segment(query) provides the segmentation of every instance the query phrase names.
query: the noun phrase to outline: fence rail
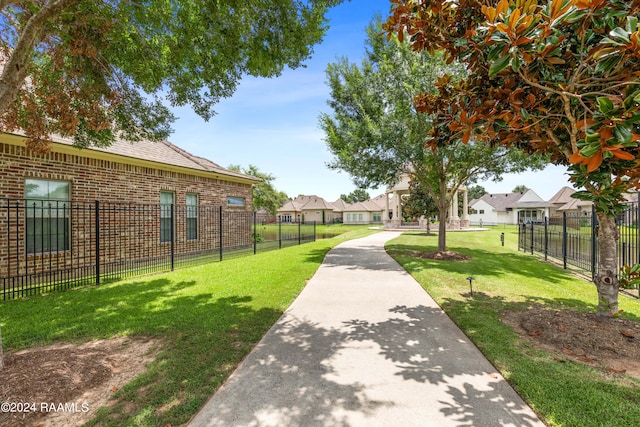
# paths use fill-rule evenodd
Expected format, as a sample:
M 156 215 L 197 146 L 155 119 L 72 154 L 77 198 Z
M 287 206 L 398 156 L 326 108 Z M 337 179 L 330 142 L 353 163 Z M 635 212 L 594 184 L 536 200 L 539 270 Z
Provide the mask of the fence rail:
M 593 207 L 591 212 L 573 213 L 564 213 L 560 216 L 545 218 L 543 222 L 533 222 L 519 225 L 518 242 L 518 249 L 532 254 L 536 252 L 542 254 L 545 259 L 553 258 L 561 262 L 565 269 L 572 266 L 590 275 L 592 279 L 598 274 L 598 264 L 597 219 Z M 640 263 L 640 236 L 638 228 L 640 216 L 640 206 L 636 203 L 629 203 L 621 214 L 615 219 L 619 229 L 618 251 L 619 267 Z
M 220 206 L 163 205 L 83 201 L 0 199 L 0 299 L 5 300 L 76 287 L 101 283 L 127 277 L 155 272 L 171 271 L 177 268 L 306 243 L 316 239 L 316 223 L 282 223 L 253 212 L 226 211 Z

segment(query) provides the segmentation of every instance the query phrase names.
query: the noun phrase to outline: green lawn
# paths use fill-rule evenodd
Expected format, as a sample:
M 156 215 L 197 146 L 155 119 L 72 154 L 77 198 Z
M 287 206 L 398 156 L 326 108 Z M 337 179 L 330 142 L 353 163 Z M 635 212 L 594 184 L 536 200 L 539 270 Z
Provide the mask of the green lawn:
M 561 363 L 550 353 L 535 349 L 521 341 L 499 318 L 504 310 L 523 310 L 537 302 L 549 308 L 583 311 L 595 311 L 597 303 L 595 287 L 591 283 L 578 279 L 558 267 L 540 261 L 534 257 L 517 251 L 517 229 L 500 227 L 486 232 L 447 233 L 448 249 L 471 256 L 471 260 L 460 262 L 431 261 L 411 256 L 417 251 L 436 250 L 438 237 L 406 234 L 386 244 L 387 251 L 411 273 L 502 373 L 520 394 L 550 426 L 631 426 L 640 423 L 640 382 L 625 376 L 601 371 L 576 363 Z M 623 316 L 640 322 L 640 301 L 620 296 L 620 308 L 624 310 Z M 473 276 L 474 297 L 470 299 L 468 276 Z M 500 246 L 500 235 L 505 232 L 505 247 Z
M 90 425 L 130 425 L 153 426 L 178 425 L 188 421 L 292 302 L 321 263 L 327 251 L 341 241 L 372 233 L 363 226 L 334 238 L 245 257 L 178 270 L 172 273 L 136 278 L 101 286 L 0 303 L 0 324 L 5 353 L 58 341 L 82 342 L 115 336 L 152 337 L 162 340 L 162 351 L 146 372 L 116 393 L 116 405 L 108 410 L 104 408 Z
M 5 353 L 59 341 L 83 342 L 116 336 L 151 337 L 161 340 L 162 350 L 147 372 L 117 392 L 114 408 L 102 410 L 90 425 L 178 425 L 186 422 L 227 377 L 294 299 L 314 273 L 329 249 L 339 242 L 371 233 L 365 226 L 325 226 L 330 230 L 353 230 L 335 238 L 162 274 L 24 300 L 0 303 L 0 322 Z M 526 345 L 498 319 L 505 309 L 521 310 L 537 302 L 552 308 L 569 308 L 581 311 L 595 311 L 595 291 L 593 286 L 554 266 L 517 251 L 517 232 L 515 228 L 498 227 L 487 232 L 448 233 L 449 249 L 470 255 L 473 259 L 462 262 L 436 262 L 412 257 L 413 252 L 436 249 L 437 237 L 406 234 L 387 244 L 387 250 L 412 273 L 548 424 L 560 426 L 635 426 L 640 418 L 640 382 L 573 363 L 560 363 L 550 354 Z M 620 307 L 628 318 L 640 321 L 640 302 L 622 297 Z M 468 275 L 474 276 L 474 298 L 468 298 Z M 505 235 L 506 247 L 499 245 L 502 231 Z

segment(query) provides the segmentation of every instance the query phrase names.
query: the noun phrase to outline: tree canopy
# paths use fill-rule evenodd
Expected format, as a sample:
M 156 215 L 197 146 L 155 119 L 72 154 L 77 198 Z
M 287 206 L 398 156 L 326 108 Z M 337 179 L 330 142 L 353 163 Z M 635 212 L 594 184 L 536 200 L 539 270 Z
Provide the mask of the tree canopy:
M 514 193 L 523 193 L 529 190 L 529 189 L 526 185 L 522 184 L 515 186 L 513 190 L 511 191 Z
M 593 201 L 598 215 L 599 273 L 595 280 L 599 293 L 599 314 L 617 313 L 617 231 L 614 219 L 627 190 L 640 187 L 640 163 L 637 159 L 640 136 L 640 75 L 637 70 L 640 64 L 640 1 L 594 0 L 392 0 L 392 14 L 385 25 L 388 35 L 407 40 L 415 51 L 444 52 L 447 60 L 463 62 L 470 75 L 460 82 L 445 76 L 438 84 L 438 93 L 416 93 L 416 105 L 419 110 L 439 116 L 441 125 L 465 142 L 474 141 L 548 155 L 552 163 L 569 166 L 570 178 L 580 190 L 573 197 Z M 447 141 L 433 139 L 432 144 L 441 144 Z
M 343 194 L 339 197 L 347 203 L 352 204 L 365 201 L 371 198 L 369 194 L 366 190 L 362 189 L 356 189 L 347 195 Z
M 503 148 L 494 148 L 481 144 L 463 144 L 459 139 L 453 143 L 432 148 L 425 145 L 437 127 L 435 117 L 419 112 L 413 104 L 416 93 L 435 93 L 437 82 L 447 72 L 462 76 L 463 68 L 454 64 L 446 64 L 441 54 L 417 53 L 393 37 L 386 40 L 380 36 L 380 23 L 368 27 L 367 53 L 360 66 L 343 58 L 328 66 L 327 77 L 332 96 L 328 102 L 333 114 L 321 114 L 319 123 L 325 134 L 325 140 L 334 158 L 329 167 L 346 171 L 350 174 L 355 184 L 363 188 L 394 184 L 404 172 L 420 183 L 420 187 L 431 195 L 438 207 L 440 220 L 439 250 L 445 251 L 445 235 L 446 217 L 453 195 L 461 185 L 469 185 L 479 180 L 499 180 L 502 173 L 520 171 L 536 165 L 536 157 L 529 157 L 517 152 L 511 153 Z
M 214 115 L 214 105 L 221 99 L 232 95 L 244 75 L 268 77 L 278 75 L 284 67 L 297 68 L 311 55 L 313 45 L 320 41 L 327 27 L 325 17 L 326 10 L 343 0 L 258 0 L 247 2 L 232 0 L 174 0 L 149 2 L 82 0 L 2 0 L 0 4 L 0 60 L 4 64 L 0 76 L 0 130 L 26 132 L 29 147 L 36 151 L 46 151 L 52 133 L 72 138 L 77 146 L 108 146 L 116 137 L 131 141 L 143 139 L 159 140 L 167 137 L 174 118 L 167 106 L 189 106 L 206 121 Z
M 253 185 L 252 193 L 253 209 L 258 210 L 263 209 L 271 215 L 276 215 L 277 211 L 288 199 L 287 194 L 276 189 L 273 182 L 276 178 L 271 174 L 260 171 L 258 167 L 253 165 L 243 168 L 239 165 L 230 165 L 228 169 L 258 178 L 263 181 Z

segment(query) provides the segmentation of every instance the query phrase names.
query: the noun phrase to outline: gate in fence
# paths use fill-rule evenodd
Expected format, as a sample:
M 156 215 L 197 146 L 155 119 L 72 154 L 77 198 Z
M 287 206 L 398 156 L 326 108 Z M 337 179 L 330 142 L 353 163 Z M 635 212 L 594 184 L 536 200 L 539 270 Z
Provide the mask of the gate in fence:
M 314 241 L 316 237 L 315 223 L 286 223 L 251 212 L 235 211 L 224 211 L 221 206 L 160 205 L 104 202 L 0 199 L 0 300 L 9 299 L 104 282 L 147 273 L 169 271 L 176 268 L 274 249 Z

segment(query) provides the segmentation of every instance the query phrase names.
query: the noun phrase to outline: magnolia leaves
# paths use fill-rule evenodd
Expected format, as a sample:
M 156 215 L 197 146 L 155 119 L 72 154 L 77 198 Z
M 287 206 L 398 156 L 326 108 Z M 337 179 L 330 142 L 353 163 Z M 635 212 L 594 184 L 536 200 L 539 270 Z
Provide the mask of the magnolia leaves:
M 635 161 L 637 153 L 639 134 L 635 132 L 635 127 L 640 121 L 640 112 L 638 108 L 640 101 L 640 87 L 636 85 L 627 87 L 627 95 L 623 102 L 613 97 L 600 96 L 596 98 L 598 111 L 593 115 L 593 119 L 585 119 L 579 124 L 584 131 L 584 138 L 578 142 L 578 150 L 568 160 L 572 163 L 584 165 L 587 169 L 587 173 L 591 173 L 600 167 L 605 160 Z M 635 162 L 629 166 L 634 166 Z

